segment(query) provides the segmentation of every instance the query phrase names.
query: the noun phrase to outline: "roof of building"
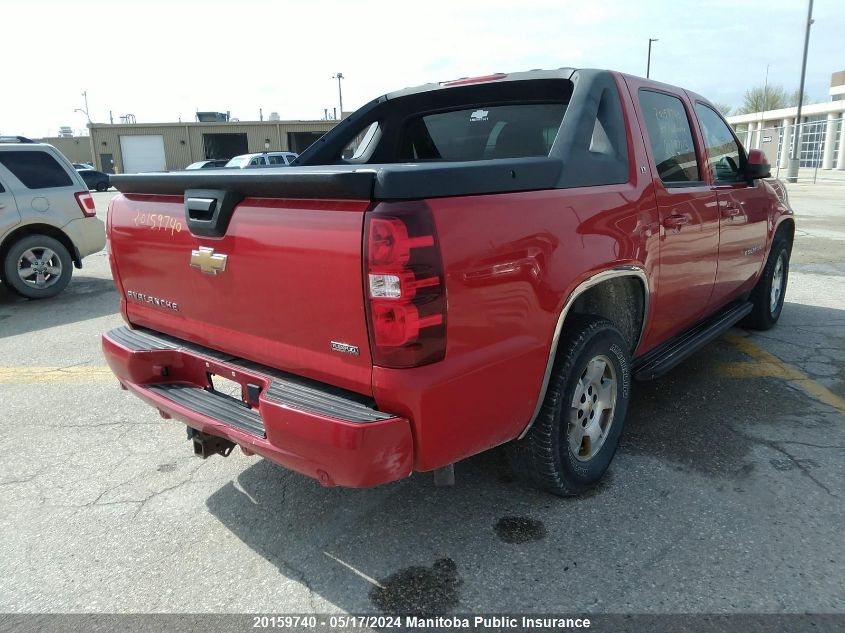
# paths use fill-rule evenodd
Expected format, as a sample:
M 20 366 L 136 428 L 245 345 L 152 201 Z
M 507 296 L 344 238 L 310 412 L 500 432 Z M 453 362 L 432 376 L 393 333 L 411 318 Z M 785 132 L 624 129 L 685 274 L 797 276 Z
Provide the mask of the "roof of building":
M 757 112 L 731 116 L 727 117 L 727 121 L 732 124 L 739 124 L 757 122 L 761 120 L 766 121 L 794 118 L 797 114 L 797 105 L 792 107 L 784 108 L 762 112 Z M 802 117 L 809 116 L 832 113 L 839 114 L 845 113 L 845 100 L 840 100 L 811 104 L 806 104 L 802 106 Z

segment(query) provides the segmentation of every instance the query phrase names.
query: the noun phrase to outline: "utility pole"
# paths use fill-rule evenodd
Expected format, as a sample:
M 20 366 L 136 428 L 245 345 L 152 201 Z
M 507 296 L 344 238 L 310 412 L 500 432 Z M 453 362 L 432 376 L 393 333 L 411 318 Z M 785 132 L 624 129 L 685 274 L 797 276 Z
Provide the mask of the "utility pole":
M 647 71 L 646 76 L 648 79 L 650 76 L 650 69 L 651 51 L 653 42 L 660 41 L 656 38 L 649 38 L 648 43 Z
M 341 72 L 339 72 L 331 78 L 337 79 L 338 85 L 339 96 L 340 116 L 342 119 L 343 115 L 342 87 L 341 81 L 345 78 Z
M 813 0 L 809 0 L 808 11 L 805 32 L 805 37 L 797 107 L 795 130 L 793 134 L 793 144 L 787 174 L 787 182 L 796 183 L 798 179 L 798 174 L 802 141 L 801 111 L 802 111 L 805 78 L 810 32 L 811 27 L 814 21 L 812 18 Z

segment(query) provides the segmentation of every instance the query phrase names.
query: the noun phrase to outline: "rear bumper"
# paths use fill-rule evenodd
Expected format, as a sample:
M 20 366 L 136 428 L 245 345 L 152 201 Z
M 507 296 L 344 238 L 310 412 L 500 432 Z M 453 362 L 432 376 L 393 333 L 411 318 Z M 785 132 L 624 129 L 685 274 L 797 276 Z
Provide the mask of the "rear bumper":
M 165 417 L 178 419 L 197 430 L 227 439 L 278 464 L 318 480 L 323 484 L 350 487 L 368 487 L 396 480 L 411 475 L 413 460 L 413 441 L 408 420 L 377 411 L 372 402 L 359 395 L 271 369 L 147 330 L 133 330 L 123 327 L 104 334 L 102 340 L 105 358 L 122 385 L 153 406 Z M 250 407 L 209 390 L 209 373 L 224 377 L 244 385 L 252 385 L 253 395 L 259 394 Z

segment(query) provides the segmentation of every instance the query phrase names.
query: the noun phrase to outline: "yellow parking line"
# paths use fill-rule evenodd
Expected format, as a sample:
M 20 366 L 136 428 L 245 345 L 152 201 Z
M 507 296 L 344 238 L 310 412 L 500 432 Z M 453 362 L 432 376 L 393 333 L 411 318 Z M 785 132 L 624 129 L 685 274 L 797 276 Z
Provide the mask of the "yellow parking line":
M 750 339 L 733 334 L 727 334 L 722 338 L 753 358 L 756 362 L 745 362 L 726 364 L 720 368 L 720 372 L 724 375 L 736 377 L 773 377 L 786 380 L 817 400 L 845 414 L 845 399 L 829 390 L 800 370 L 754 344 Z
M 107 366 L 40 367 L 22 366 L 20 367 L 0 367 L 0 383 L 75 383 L 98 382 L 117 379 Z

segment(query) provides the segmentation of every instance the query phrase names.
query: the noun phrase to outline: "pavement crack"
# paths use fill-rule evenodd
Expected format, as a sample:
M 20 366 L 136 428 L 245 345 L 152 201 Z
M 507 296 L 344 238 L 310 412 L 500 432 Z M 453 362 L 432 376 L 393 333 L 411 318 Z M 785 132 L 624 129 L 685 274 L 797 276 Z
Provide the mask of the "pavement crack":
M 303 571 L 291 563 L 285 560 L 279 559 L 277 565 L 278 567 L 282 567 L 289 572 L 292 572 L 296 577 L 296 581 L 305 588 L 307 592 L 309 605 L 311 608 L 311 613 L 317 613 L 318 611 L 315 597 L 316 597 L 314 589 Z
M 164 494 L 181 487 L 191 482 L 190 478 L 178 483 L 164 488 L 158 491 L 153 492 L 138 502 L 139 504 L 132 516 L 130 520 L 134 521 L 137 516 L 141 512 L 148 502 Z
M 141 512 L 148 502 L 162 495 L 191 483 L 193 483 L 193 475 L 203 467 L 207 462 L 205 459 L 201 464 L 190 472 L 185 479 L 177 483 L 150 494 L 143 499 L 139 501 L 139 504 L 132 516 L 130 520 L 134 521 L 137 516 Z
M 836 449 L 845 450 L 845 446 L 835 445 L 823 445 L 805 442 L 790 440 L 780 440 L 773 442 L 777 444 L 797 445 L 815 448 L 824 449 Z
M 756 444 L 766 446 L 784 456 L 806 477 L 810 480 L 818 487 L 830 496 L 834 498 L 840 498 L 830 488 L 817 478 L 813 474 L 803 461 L 796 457 L 784 448 L 781 444 L 787 445 L 791 444 L 802 445 L 802 442 L 785 440 L 783 441 L 765 439 L 745 433 L 737 429 L 730 425 L 726 425 L 728 429 Z M 817 446 L 820 448 L 831 448 L 826 446 Z M 816 447 L 811 444 L 807 444 L 807 446 Z
M 768 445 L 788 458 L 801 472 L 829 495 L 834 498 L 838 498 L 838 495 L 833 492 L 822 482 L 813 475 L 810 470 L 803 461 L 797 458 L 784 448 L 780 446 L 778 442 L 761 440 L 761 443 Z
M 0 486 L 8 486 L 18 484 L 22 484 L 30 482 L 40 476 L 43 470 L 39 470 L 31 476 L 22 478 L 0 481 Z

